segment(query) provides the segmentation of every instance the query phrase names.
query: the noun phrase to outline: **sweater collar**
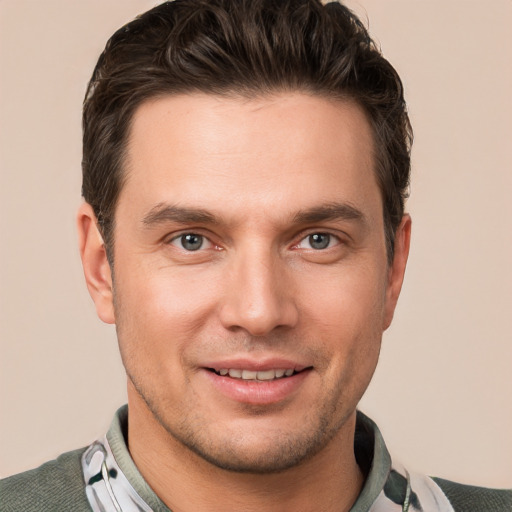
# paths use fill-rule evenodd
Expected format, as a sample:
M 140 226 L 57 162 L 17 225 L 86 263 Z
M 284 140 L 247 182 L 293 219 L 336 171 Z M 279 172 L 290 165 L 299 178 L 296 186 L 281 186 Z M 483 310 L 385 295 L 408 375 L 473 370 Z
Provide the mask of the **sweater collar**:
M 366 478 L 363 488 L 350 512 L 411 512 L 425 510 L 436 512 L 453 512 L 453 509 L 439 487 L 430 478 L 420 475 L 411 475 L 399 464 L 392 461 L 381 434 L 376 424 L 358 410 L 357 417 L 354 448 L 357 462 L 365 474 Z M 129 453 L 127 443 L 128 407 L 125 405 L 118 410 L 106 435 L 89 446 L 82 456 L 82 466 L 88 500 L 94 512 L 171 512 L 154 492 L 141 475 Z

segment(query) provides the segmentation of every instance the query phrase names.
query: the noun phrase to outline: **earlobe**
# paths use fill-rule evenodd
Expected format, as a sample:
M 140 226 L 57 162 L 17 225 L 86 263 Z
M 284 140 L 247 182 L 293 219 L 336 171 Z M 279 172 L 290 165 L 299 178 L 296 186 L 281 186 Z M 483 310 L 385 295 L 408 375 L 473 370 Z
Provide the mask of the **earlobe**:
M 88 203 L 84 203 L 79 209 L 77 217 L 77 222 L 79 242 L 79 247 L 83 268 L 84 274 L 89 292 L 95 304 L 97 313 L 100 319 L 105 322 L 111 324 L 115 323 L 114 309 L 113 304 L 113 293 L 111 269 L 109 264 L 103 239 L 97 225 L 97 220 L 92 208 Z
M 394 250 L 393 260 L 388 271 L 388 280 L 386 292 L 386 301 L 383 330 L 385 330 L 390 326 L 398 299 L 402 286 L 407 262 L 409 253 L 412 221 L 409 215 L 405 213 L 395 235 Z

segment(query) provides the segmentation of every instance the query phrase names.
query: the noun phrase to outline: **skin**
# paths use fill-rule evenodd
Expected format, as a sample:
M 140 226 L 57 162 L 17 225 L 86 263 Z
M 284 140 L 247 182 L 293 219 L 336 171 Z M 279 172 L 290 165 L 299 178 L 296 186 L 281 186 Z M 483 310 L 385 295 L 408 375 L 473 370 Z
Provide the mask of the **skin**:
M 365 480 L 355 461 L 353 449 L 356 407 L 376 368 L 383 332 L 390 324 L 401 287 L 409 248 L 411 219 L 406 215 L 396 233 L 394 261 L 387 262 L 381 196 L 373 169 L 371 129 L 365 115 L 357 105 L 299 93 L 284 93 L 260 98 L 222 98 L 203 94 L 168 96 L 145 103 L 135 112 L 125 165 L 127 180 L 120 194 L 116 216 L 113 279 L 91 206 L 83 204 L 78 217 L 81 253 L 88 287 L 102 321 L 116 324 L 121 353 L 128 377 L 129 423 L 128 441 L 131 455 L 147 482 L 173 511 L 212 510 L 319 510 L 350 510 Z M 253 383 L 233 392 L 232 379 L 214 374 L 210 368 L 258 365 L 263 369 L 279 367 L 284 362 L 302 371 L 283 392 L 275 393 L 277 385 Z M 194 234 L 203 245 L 193 252 L 183 245 L 183 234 Z M 313 234 L 327 246 L 317 246 Z M 227 382 L 227 392 L 218 382 Z

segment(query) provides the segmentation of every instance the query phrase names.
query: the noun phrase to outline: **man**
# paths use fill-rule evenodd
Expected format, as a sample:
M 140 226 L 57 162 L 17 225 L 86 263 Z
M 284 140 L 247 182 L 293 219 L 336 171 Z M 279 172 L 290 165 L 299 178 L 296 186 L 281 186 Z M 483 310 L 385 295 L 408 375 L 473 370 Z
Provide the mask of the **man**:
M 389 456 L 376 425 L 355 409 L 376 367 L 382 333 L 391 323 L 408 256 L 411 222 L 403 207 L 409 178 L 410 129 L 399 76 L 378 52 L 360 22 L 340 4 L 322 5 L 315 1 L 184 1 L 162 4 L 117 32 L 110 40 L 95 69 L 84 106 L 83 204 L 78 217 L 81 253 L 87 285 L 101 320 L 115 324 L 128 380 L 128 408 L 120 409 L 107 436 L 87 448 L 66 454 L 45 466 L 3 482 L 6 510 L 468 510 L 507 510 L 512 503 L 511 492 L 470 488 L 409 473 Z

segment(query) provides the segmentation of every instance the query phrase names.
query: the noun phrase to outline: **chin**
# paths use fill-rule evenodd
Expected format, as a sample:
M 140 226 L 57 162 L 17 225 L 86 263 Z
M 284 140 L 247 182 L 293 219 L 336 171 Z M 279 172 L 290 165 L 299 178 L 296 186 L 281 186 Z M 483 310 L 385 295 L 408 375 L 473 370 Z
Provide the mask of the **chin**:
M 253 474 L 264 474 L 279 473 L 304 464 L 324 449 L 340 430 L 341 425 L 330 425 L 318 418 L 315 424 L 309 423 L 305 417 L 301 431 L 297 431 L 297 421 L 292 427 L 279 429 L 274 428 L 266 432 L 256 422 L 252 427 L 256 433 L 250 433 L 246 422 L 245 428 L 233 428 L 217 426 L 216 431 L 207 427 L 190 429 L 190 422 L 188 427 L 176 430 L 169 425 L 161 424 L 174 440 L 204 460 L 217 468 L 231 472 Z
M 319 439 L 292 439 L 289 434 L 282 434 L 260 442 L 256 447 L 232 438 L 221 445 L 218 442 L 214 448 L 209 441 L 206 445 L 198 440 L 178 440 L 190 450 L 207 462 L 220 469 L 237 473 L 260 474 L 278 473 L 303 464 L 321 450 L 325 444 Z

